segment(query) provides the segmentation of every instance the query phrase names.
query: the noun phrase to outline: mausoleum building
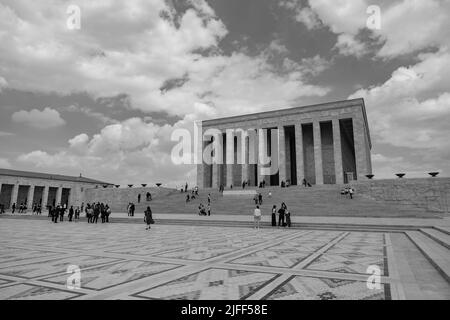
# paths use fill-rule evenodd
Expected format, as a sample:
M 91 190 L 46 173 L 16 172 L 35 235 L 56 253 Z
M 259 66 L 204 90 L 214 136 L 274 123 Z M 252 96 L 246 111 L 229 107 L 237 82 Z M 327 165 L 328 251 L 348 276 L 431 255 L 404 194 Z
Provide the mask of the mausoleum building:
M 207 188 L 239 186 L 245 181 L 251 186 L 256 186 L 264 180 L 266 185 L 280 185 L 284 182 L 293 185 L 301 185 L 304 179 L 312 185 L 348 183 L 355 180 L 363 180 L 372 173 L 371 154 L 371 141 L 365 106 L 363 99 L 354 99 L 252 114 L 202 121 L 203 151 L 215 142 L 218 147 L 211 152 L 212 162 L 205 161 L 197 166 L 197 183 L 199 187 Z M 268 166 L 255 156 L 261 151 L 271 158 L 271 163 L 277 163 L 279 169 L 269 175 L 263 173 L 261 169 Z M 207 134 L 212 131 L 220 132 L 220 134 Z M 252 142 L 252 132 L 255 138 Z

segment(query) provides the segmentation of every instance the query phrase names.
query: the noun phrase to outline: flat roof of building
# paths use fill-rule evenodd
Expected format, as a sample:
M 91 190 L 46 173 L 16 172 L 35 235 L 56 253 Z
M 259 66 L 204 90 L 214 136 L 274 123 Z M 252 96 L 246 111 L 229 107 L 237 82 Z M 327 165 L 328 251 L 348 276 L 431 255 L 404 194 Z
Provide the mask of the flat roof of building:
M 367 135 L 370 148 L 371 146 L 371 140 L 365 105 L 363 98 L 357 98 L 355 99 L 335 101 L 323 103 L 293 107 L 255 113 L 212 119 L 202 121 L 202 125 L 207 127 L 234 122 L 254 120 L 265 118 L 271 118 L 283 115 L 290 115 L 308 112 L 318 112 L 326 110 L 355 106 L 361 106 Z
M 112 185 L 111 183 L 103 182 L 101 181 L 80 176 L 76 177 L 77 176 L 71 176 L 56 174 L 42 173 L 38 172 L 20 171 L 21 170 L 4 169 L 0 168 L 0 175 L 19 177 L 34 178 L 38 179 L 55 180 L 66 181 L 86 183 L 93 184 Z

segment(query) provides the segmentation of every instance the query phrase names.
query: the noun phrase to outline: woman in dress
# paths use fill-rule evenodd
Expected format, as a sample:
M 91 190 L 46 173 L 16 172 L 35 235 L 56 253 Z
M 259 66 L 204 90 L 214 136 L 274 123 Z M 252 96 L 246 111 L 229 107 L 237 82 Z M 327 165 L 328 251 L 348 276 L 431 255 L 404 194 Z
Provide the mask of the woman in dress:
M 152 216 L 152 212 L 150 208 L 150 206 L 149 205 L 144 213 L 144 221 L 145 221 L 147 226 L 146 229 L 146 230 L 150 230 L 151 228 L 150 224 L 151 225 L 153 221 Z

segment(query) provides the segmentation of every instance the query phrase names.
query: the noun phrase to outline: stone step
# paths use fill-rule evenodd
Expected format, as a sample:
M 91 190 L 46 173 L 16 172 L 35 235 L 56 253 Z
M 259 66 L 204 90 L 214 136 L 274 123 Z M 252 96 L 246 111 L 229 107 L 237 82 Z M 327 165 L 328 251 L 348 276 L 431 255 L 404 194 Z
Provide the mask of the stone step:
M 449 235 L 450 235 L 450 226 L 434 226 L 433 228 Z
M 424 229 L 420 229 L 420 231 L 429 237 L 448 249 L 450 249 L 450 235 L 449 235 L 438 230 L 437 230 L 430 228 L 422 228 Z
M 392 225 L 354 224 L 332 223 L 292 223 L 291 228 L 295 229 L 330 230 L 362 231 L 375 232 L 403 232 L 406 230 L 418 230 L 417 227 L 405 225 Z M 248 219 L 230 220 L 222 220 L 213 216 L 198 216 L 187 219 L 185 218 L 155 218 L 155 223 L 163 225 L 209 226 L 224 227 L 253 227 L 253 220 L 250 215 Z M 110 217 L 110 223 L 144 224 L 143 215 L 139 215 L 134 217 Z M 50 224 L 50 218 L 45 215 L 6 215 L 0 217 L 4 219 L 16 219 L 39 220 L 48 220 Z M 261 227 L 268 228 L 274 228 L 268 220 L 261 222 Z M 82 216 L 78 221 L 73 223 L 87 223 L 87 219 Z M 63 223 L 69 223 L 66 215 Z M 102 221 L 99 219 L 99 225 Z
M 406 234 L 425 256 L 430 262 L 441 274 L 446 280 L 446 281 L 450 283 L 450 257 L 449 250 L 423 233 L 419 231 L 407 231 Z

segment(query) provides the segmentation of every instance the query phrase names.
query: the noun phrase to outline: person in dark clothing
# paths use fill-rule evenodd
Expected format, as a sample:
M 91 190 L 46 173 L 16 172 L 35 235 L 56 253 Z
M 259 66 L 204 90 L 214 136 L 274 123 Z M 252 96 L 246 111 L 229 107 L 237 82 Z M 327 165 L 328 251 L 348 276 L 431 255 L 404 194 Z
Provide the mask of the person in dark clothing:
M 258 198 L 259 205 L 262 205 L 263 198 L 261 193 L 259 193 Z
M 131 216 L 134 216 L 135 208 L 135 207 L 134 203 L 132 203 L 130 208 L 131 214 Z
M 285 211 L 283 204 L 282 204 L 280 209 L 278 211 L 278 226 L 283 226 L 284 228 L 284 209 Z
M 150 230 L 151 228 L 150 224 L 154 223 L 154 222 L 152 218 L 152 212 L 150 207 L 149 205 L 144 213 L 144 221 L 146 222 L 146 226 L 147 224 L 146 230 Z
M 50 207 L 49 211 L 51 212 L 52 221 L 55 223 L 59 222 L 58 221 L 59 216 L 59 212 L 56 207 Z
M 14 202 L 12 205 L 12 213 L 14 214 L 16 209 L 16 205 Z
M 106 219 L 106 214 L 105 210 L 103 206 L 100 207 L 100 212 L 101 222 L 104 223 L 105 223 Z
M 272 212 L 271 222 L 272 226 L 276 226 L 277 225 L 276 218 L 276 214 L 277 210 L 276 209 L 276 205 L 273 205 Z
M 99 214 L 100 216 L 100 205 L 98 204 L 96 205 L 95 206 L 94 211 L 94 215 L 92 223 L 96 223 L 97 225 Z
M 285 212 L 286 225 L 290 228 L 291 226 L 291 217 L 290 212 L 286 207 Z
M 71 222 L 74 214 L 74 210 L 72 205 L 69 210 L 68 216 L 69 218 L 69 222 Z

